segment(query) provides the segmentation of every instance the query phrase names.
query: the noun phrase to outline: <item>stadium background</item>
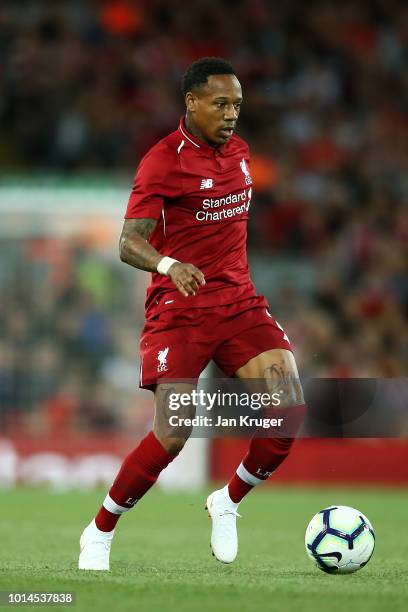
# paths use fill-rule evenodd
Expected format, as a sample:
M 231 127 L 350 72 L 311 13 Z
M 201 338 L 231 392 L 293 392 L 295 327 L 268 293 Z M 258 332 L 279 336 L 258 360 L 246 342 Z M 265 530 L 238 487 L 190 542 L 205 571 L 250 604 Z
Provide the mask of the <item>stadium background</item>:
M 308 3 L 296 0 L 273 4 L 261 1 L 167 1 L 57 2 L 25 0 L 0 4 L 0 215 L 0 485 L 49 482 L 56 489 L 110 482 L 120 459 L 151 426 L 152 397 L 138 388 L 138 338 L 143 322 L 143 302 L 149 275 L 130 269 L 118 260 L 117 242 L 135 168 L 147 148 L 176 127 L 184 106 L 178 83 L 187 64 L 204 54 L 230 58 L 243 85 L 245 99 L 238 131 L 251 145 L 255 197 L 249 228 L 248 248 L 254 282 L 291 338 L 302 375 L 329 377 L 402 377 L 407 371 L 408 118 L 407 46 L 408 42 L 408 8 L 399 1 Z M 304 440 L 273 482 L 408 484 L 408 447 L 405 440 Z M 161 479 L 169 487 L 200 487 L 210 478 L 226 478 L 241 457 L 242 441 L 194 441 Z

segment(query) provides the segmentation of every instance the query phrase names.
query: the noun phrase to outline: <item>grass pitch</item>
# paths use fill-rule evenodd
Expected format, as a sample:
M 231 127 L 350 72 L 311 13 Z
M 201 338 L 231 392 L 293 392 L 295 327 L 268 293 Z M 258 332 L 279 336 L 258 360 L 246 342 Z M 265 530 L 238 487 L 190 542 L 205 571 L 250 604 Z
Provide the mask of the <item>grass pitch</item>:
M 77 571 L 78 539 L 84 526 L 88 523 L 104 496 L 105 492 L 52 493 L 41 489 L 23 489 L 0 492 L 0 528 L 1 538 L 0 591 L 75 591 L 76 598 L 75 610 L 100 612 L 130 610 L 152 612 L 236 611 L 253 612 L 257 610 L 286 612 L 331 611 L 373 612 L 387 610 L 396 612 L 408 610 L 408 547 L 407 512 L 408 492 L 383 490 L 265 489 L 250 494 L 240 507 L 243 518 L 238 521 L 240 541 L 239 559 L 232 565 L 223 565 L 213 559 L 209 549 L 210 522 L 204 509 L 206 494 L 165 494 L 156 489 L 150 492 L 142 502 L 121 519 L 112 547 L 110 573 Z M 314 513 L 331 504 L 349 505 L 360 509 L 373 523 L 377 538 L 376 549 L 370 563 L 356 574 L 337 576 L 327 575 L 316 569 L 306 556 L 303 542 L 305 527 Z

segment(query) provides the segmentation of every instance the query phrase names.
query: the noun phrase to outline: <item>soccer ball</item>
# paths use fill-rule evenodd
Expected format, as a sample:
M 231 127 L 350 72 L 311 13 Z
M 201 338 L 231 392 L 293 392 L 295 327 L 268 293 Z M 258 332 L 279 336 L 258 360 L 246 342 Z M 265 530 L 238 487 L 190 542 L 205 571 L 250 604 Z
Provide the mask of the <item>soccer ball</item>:
M 373 554 L 375 542 L 375 536 L 373 528 L 369 520 L 362 513 L 355 509 L 347 506 L 331 506 L 315 514 L 306 529 L 305 544 L 307 553 L 311 560 L 324 572 L 334 574 L 342 574 L 355 572 L 367 564 Z

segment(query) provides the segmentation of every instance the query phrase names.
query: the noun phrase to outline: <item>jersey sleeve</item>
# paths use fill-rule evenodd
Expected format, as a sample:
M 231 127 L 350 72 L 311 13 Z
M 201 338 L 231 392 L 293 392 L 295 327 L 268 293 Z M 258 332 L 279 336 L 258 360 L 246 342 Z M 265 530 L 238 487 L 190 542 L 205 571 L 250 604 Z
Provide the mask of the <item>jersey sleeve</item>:
M 142 160 L 137 168 L 131 193 L 129 199 L 125 216 L 125 219 L 140 218 L 148 218 L 159 219 L 162 213 L 163 204 L 165 199 L 177 197 L 179 188 L 177 178 L 175 175 L 175 165 L 171 155 L 166 150 L 156 149 L 152 149 Z

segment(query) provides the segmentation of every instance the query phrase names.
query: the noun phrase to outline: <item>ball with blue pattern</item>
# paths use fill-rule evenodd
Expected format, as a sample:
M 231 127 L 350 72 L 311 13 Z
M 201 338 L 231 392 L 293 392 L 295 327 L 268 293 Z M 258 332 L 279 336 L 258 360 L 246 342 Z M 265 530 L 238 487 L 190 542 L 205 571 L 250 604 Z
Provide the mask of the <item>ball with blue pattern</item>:
M 306 530 L 305 539 L 306 550 L 309 557 L 322 571 L 331 574 L 346 574 L 355 572 L 365 566 L 373 554 L 375 543 L 375 535 L 372 525 L 366 516 L 359 511 L 351 507 L 338 505 L 339 506 L 331 506 L 320 511 L 312 518 Z

